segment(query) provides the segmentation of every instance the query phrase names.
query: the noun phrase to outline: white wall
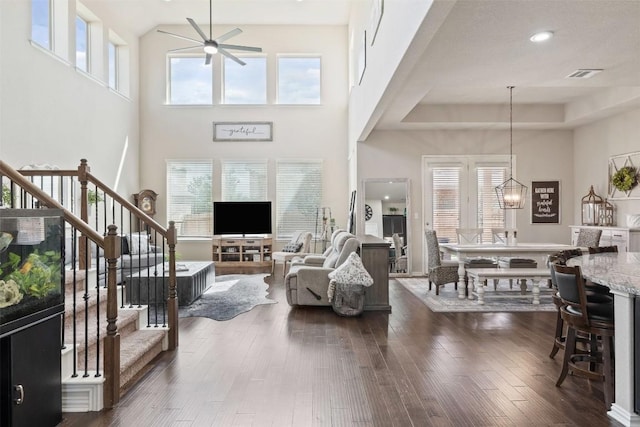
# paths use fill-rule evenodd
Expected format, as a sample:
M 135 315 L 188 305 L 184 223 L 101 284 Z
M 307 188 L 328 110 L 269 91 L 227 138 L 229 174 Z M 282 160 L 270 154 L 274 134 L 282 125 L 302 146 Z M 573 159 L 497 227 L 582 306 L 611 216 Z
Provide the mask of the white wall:
M 632 152 L 640 152 L 640 108 L 633 111 L 611 117 L 575 129 L 574 170 L 574 178 L 576 189 L 573 203 L 577 208 L 574 215 L 574 224 L 580 225 L 581 217 L 581 212 L 578 208 L 581 202 L 581 198 L 588 193 L 590 184 L 594 186 L 594 191 L 603 198 L 607 196 L 608 182 L 608 163 L 609 157 Z M 626 214 L 635 214 L 640 213 L 640 199 L 611 200 L 616 210 L 617 226 L 626 226 Z M 640 164 L 635 166 L 640 168 Z
M 124 170 L 117 192 L 127 197 L 138 190 L 138 158 L 137 39 L 129 34 L 115 30 L 129 44 L 131 59 L 130 99 L 125 98 L 108 89 L 106 84 L 76 71 L 72 63 L 62 60 L 31 44 L 31 2 L 24 0 L 1 0 L 0 8 L 0 157 L 15 169 L 28 164 L 47 163 L 65 169 L 76 169 L 83 157 L 87 159 L 94 175 L 112 187 L 115 183 L 119 164 L 126 146 Z M 110 28 L 111 22 L 103 22 L 105 30 Z M 75 0 L 70 0 L 70 5 L 75 11 Z
M 162 224 L 167 223 L 166 202 L 165 163 L 167 159 L 214 159 L 214 200 L 220 199 L 220 159 L 267 159 L 269 167 L 269 199 L 276 201 L 275 174 L 275 159 L 295 158 L 322 159 L 324 171 L 322 206 L 330 207 L 338 227 L 346 227 L 349 202 L 347 152 L 348 55 L 347 28 L 340 26 L 310 27 L 279 27 L 242 25 L 243 33 L 228 42 L 235 44 L 261 47 L 267 56 L 268 80 L 268 98 L 271 103 L 275 98 L 276 54 L 320 54 L 322 59 L 322 106 L 255 105 L 249 106 L 165 106 L 166 53 L 168 49 L 189 45 L 179 40 L 153 30 L 144 35 L 140 40 L 141 62 L 141 186 L 159 192 L 157 221 Z M 212 142 L 212 125 L 213 121 L 273 121 L 273 142 Z M 211 259 L 210 241 L 180 240 L 178 250 L 184 259 Z M 188 35 L 194 31 L 190 26 L 168 26 L 161 28 L 167 31 Z M 218 76 L 221 68 L 220 55 L 215 55 L 213 63 L 214 76 Z M 214 94 L 219 99 L 220 90 L 219 79 L 214 77 Z M 219 25 L 214 32 L 222 34 L 233 28 Z

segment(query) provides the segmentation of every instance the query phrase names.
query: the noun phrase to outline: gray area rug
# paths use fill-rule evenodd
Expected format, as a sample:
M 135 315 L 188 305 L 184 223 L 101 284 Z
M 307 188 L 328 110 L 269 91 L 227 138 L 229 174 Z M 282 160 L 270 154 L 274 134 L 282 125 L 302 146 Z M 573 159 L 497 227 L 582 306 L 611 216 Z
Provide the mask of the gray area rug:
M 432 285 L 432 290 L 428 291 L 428 280 L 424 278 L 396 278 L 397 282 L 412 293 L 434 312 L 520 312 L 543 311 L 557 311 L 552 301 L 553 290 L 542 285 L 540 289 L 540 305 L 532 305 L 531 284 L 529 280 L 526 295 L 520 295 L 519 285 L 514 282 L 513 289 L 509 289 L 509 280 L 499 280 L 497 291 L 494 291 L 493 284 L 489 283 L 485 292 L 485 305 L 478 305 L 475 295 L 472 299 L 459 299 L 453 283 L 447 284 L 440 288 L 440 294 L 435 296 L 435 285 Z
M 268 274 L 239 275 L 232 275 L 216 276 L 215 283 L 204 292 L 201 297 L 190 305 L 179 308 L 179 317 L 207 317 L 215 320 L 222 321 L 231 319 L 242 313 L 249 311 L 259 304 L 274 304 L 278 302 L 267 297 L 267 290 L 269 285 L 263 281 Z

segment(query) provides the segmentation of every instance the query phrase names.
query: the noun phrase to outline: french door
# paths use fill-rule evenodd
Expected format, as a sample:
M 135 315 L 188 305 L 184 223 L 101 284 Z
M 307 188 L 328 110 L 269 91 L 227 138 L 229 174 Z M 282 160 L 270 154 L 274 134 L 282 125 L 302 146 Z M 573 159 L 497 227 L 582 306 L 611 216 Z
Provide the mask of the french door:
M 425 229 L 434 229 L 441 242 L 457 242 L 456 228 L 483 228 L 483 242 L 491 242 L 491 229 L 511 226 L 514 219 L 499 207 L 495 188 L 507 179 L 509 164 L 509 157 L 505 155 L 479 155 L 475 156 L 423 156 L 423 193 Z

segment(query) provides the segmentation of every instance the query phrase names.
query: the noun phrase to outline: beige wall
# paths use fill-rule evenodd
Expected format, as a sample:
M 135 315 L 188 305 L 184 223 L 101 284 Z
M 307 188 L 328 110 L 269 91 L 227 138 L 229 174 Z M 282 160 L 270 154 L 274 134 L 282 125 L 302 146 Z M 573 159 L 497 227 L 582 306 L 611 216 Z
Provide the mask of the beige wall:
M 573 202 L 576 208 L 580 206 L 581 198 L 588 193 L 590 184 L 594 186 L 595 193 L 603 197 L 607 197 L 608 181 L 608 161 L 610 157 L 632 152 L 640 152 L 640 108 L 633 111 L 615 116 L 575 129 L 574 170 L 574 180 L 576 188 Z M 633 199 L 611 200 L 616 210 L 617 225 L 626 226 L 626 214 L 635 214 L 640 213 L 640 193 L 636 189 Z M 581 211 L 576 209 L 574 215 L 574 224 L 580 224 L 581 218 Z M 640 164 L 634 165 L 640 168 Z
M 422 156 L 433 155 L 508 154 L 509 131 L 469 131 L 434 130 L 429 131 L 373 131 L 367 141 L 358 145 L 358 179 L 375 178 L 408 178 L 411 182 L 411 207 L 407 215 L 411 231 L 409 252 L 412 256 L 412 270 L 418 273 L 423 266 L 423 237 L 424 230 Z M 573 147 L 571 131 L 524 131 L 516 130 L 513 137 L 513 151 L 515 159 L 515 177 L 530 187 L 531 180 L 559 180 L 561 184 L 561 225 L 532 225 L 530 221 L 530 203 L 524 209 L 516 212 L 516 220 L 520 241 L 569 243 L 569 228 L 573 219 Z M 359 211 L 358 223 L 362 225 L 363 217 Z
M 266 54 L 268 74 L 268 105 L 236 106 L 165 106 L 166 50 L 186 45 L 179 40 L 153 30 L 142 37 L 140 42 L 141 56 L 141 186 L 159 192 L 157 220 L 164 225 L 170 218 L 166 218 L 166 200 L 165 165 L 167 159 L 212 159 L 214 167 L 214 200 L 220 200 L 220 159 L 267 159 L 269 167 L 269 200 L 276 201 L 275 172 L 276 160 L 296 158 L 322 159 L 324 171 L 323 192 L 323 206 L 330 207 L 338 227 L 346 227 L 349 202 L 347 154 L 348 48 L 346 27 L 334 26 L 316 27 L 242 26 L 243 33 L 231 41 L 236 44 L 261 47 Z M 277 53 L 288 54 L 320 54 L 322 59 L 322 106 L 297 106 L 275 105 L 276 85 L 275 86 Z M 212 125 L 213 121 L 273 121 L 273 142 L 212 142 Z M 210 242 L 180 239 L 178 249 L 184 259 L 211 259 Z M 161 27 L 170 32 L 189 34 L 192 28 L 188 26 Z M 213 63 L 214 75 L 219 75 L 221 67 L 220 55 L 215 55 Z M 214 97 L 220 99 L 221 88 L 218 79 L 214 77 Z M 216 33 L 223 33 L 233 28 L 220 25 L 216 29 Z
M 124 167 L 117 191 L 126 197 L 138 189 L 138 136 L 137 38 L 113 28 L 129 45 L 131 56 L 130 98 L 125 98 L 110 90 L 105 83 L 75 70 L 74 65 L 32 45 L 29 41 L 31 33 L 31 2 L 24 0 L 1 0 L 0 6 L 0 157 L 15 169 L 28 164 L 50 164 L 65 169 L 77 168 L 82 157 L 88 160 L 94 174 L 111 187 L 115 186 L 120 161 L 124 157 Z M 115 23 L 103 22 L 105 31 Z M 70 7 L 75 8 L 75 1 L 69 0 Z

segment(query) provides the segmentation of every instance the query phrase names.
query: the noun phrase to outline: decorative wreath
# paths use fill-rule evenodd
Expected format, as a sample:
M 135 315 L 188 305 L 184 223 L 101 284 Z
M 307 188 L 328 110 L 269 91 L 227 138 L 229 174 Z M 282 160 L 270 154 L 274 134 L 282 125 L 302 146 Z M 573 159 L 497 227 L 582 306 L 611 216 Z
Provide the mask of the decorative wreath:
M 625 166 L 620 169 L 613 174 L 612 179 L 612 183 L 615 188 L 620 191 L 628 191 L 637 185 L 638 181 L 637 172 L 636 168 L 631 166 Z

